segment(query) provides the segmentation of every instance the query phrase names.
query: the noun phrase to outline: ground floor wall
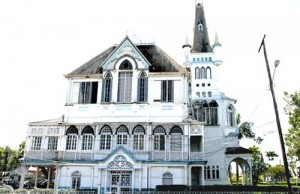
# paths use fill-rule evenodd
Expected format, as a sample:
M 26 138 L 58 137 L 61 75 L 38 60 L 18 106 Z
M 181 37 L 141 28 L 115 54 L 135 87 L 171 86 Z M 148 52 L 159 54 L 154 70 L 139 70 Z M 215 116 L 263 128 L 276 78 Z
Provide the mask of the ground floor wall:
M 204 176 L 204 164 L 188 166 L 187 164 L 142 164 L 140 168 L 134 168 L 130 169 L 122 168 L 106 168 L 108 169 L 100 168 L 98 164 L 81 165 L 75 164 L 69 164 L 57 168 L 56 189 L 97 189 L 101 193 L 111 192 L 115 193 L 119 190 L 136 190 L 155 189 L 157 185 L 185 185 L 198 184 L 205 185 Z

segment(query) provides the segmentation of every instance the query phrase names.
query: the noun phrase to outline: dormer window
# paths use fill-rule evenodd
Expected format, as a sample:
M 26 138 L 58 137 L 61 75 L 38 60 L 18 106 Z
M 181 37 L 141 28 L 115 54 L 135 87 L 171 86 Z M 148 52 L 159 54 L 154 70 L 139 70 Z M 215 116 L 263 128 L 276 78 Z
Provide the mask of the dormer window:
M 198 26 L 198 31 L 203 31 L 203 24 L 199 22 L 197 26 Z
M 132 79 L 133 75 L 132 68 L 132 64 L 127 60 L 125 60 L 120 64 L 119 69 L 118 88 L 118 92 L 117 101 L 120 102 L 131 102 L 132 88 Z

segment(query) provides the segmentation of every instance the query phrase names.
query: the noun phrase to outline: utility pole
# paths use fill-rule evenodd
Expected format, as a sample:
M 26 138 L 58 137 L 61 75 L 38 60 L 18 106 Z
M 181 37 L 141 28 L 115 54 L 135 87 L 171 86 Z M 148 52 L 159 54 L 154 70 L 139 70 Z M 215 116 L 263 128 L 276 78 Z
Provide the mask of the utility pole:
M 269 64 L 267 56 L 265 41 L 266 34 L 264 36 L 258 51 L 259 53 L 262 47 L 263 47 L 264 56 L 267 70 L 269 80 L 270 84 L 270 89 L 272 96 L 274 108 L 275 112 L 276 120 L 278 131 L 280 142 L 283 159 L 285 170 L 286 177 L 287 181 L 288 189 L 289 194 L 292 194 L 292 187 L 290 182 L 289 169 L 286 154 L 283 137 L 281 125 L 279 116 L 277 104 L 275 96 L 273 81 L 274 81 L 271 76 Z M 279 61 L 276 62 L 278 63 L 274 65 L 278 65 Z

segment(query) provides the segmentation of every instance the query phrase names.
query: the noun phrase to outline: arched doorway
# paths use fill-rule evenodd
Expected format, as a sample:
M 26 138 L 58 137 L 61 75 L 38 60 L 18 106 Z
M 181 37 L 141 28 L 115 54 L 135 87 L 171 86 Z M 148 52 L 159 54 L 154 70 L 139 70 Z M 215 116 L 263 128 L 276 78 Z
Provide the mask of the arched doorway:
M 250 165 L 245 159 L 241 158 L 235 158 L 229 163 L 228 170 L 228 184 L 232 184 L 230 185 L 237 184 L 246 185 L 250 185 L 252 184 L 251 169 Z

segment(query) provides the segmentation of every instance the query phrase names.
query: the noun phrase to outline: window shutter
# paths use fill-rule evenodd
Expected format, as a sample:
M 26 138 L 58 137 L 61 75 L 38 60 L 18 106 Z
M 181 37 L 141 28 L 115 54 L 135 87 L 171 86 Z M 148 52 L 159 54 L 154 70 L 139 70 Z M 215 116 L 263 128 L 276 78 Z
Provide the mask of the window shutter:
M 144 101 L 147 102 L 148 100 L 148 80 L 147 76 L 144 80 Z
M 162 91 L 161 92 L 162 85 L 162 81 L 154 81 L 154 101 L 161 101 Z
M 173 80 L 169 80 L 168 83 L 168 100 L 166 101 L 170 102 L 174 102 L 174 81 Z
M 141 93 L 140 88 L 141 82 L 141 78 L 138 79 L 137 92 L 137 102 L 140 102 L 141 100 L 141 96 L 140 91 Z
M 174 101 L 172 102 L 181 102 L 182 93 L 181 90 L 181 82 L 179 81 L 174 81 L 174 85 L 173 89 L 174 88 L 173 93 Z M 176 96 L 175 94 L 176 92 Z
M 71 100 L 72 104 L 77 104 L 79 99 L 79 92 L 80 84 L 79 82 L 75 82 L 73 83 L 72 92 L 72 102 Z

